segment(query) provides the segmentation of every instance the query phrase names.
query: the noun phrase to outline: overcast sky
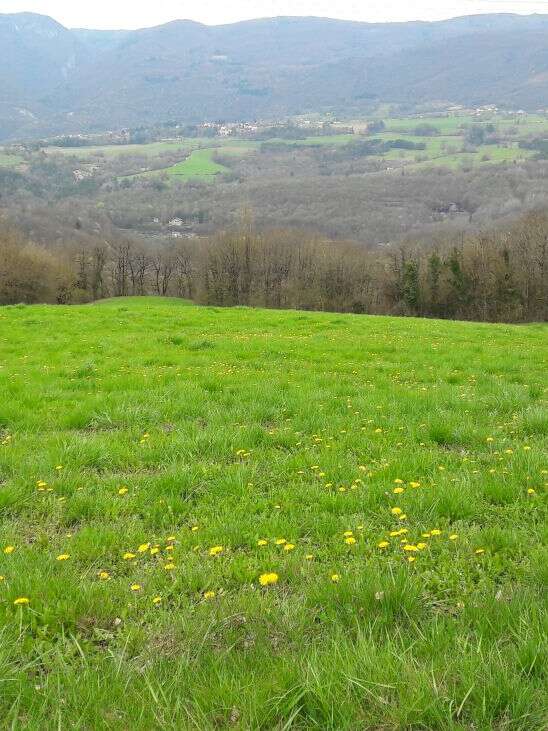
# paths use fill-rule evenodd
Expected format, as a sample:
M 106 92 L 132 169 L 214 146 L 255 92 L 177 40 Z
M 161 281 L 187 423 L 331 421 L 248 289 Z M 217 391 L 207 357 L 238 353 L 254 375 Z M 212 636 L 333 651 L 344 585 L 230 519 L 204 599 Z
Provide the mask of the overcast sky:
M 283 15 L 310 15 L 366 21 L 435 20 L 463 15 L 492 12 L 523 13 L 548 13 L 548 0 L 231 0 L 157 0 L 153 3 L 131 0 L 96 0 L 92 2 L 77 0 L 0 0 L 0 13 L 28 11 L 49 15 L 69 27 L 106 28 L 137 28 L 155 25 L 176 19 L 190 19 L 209 24 L 227 23 L 245 19 Z

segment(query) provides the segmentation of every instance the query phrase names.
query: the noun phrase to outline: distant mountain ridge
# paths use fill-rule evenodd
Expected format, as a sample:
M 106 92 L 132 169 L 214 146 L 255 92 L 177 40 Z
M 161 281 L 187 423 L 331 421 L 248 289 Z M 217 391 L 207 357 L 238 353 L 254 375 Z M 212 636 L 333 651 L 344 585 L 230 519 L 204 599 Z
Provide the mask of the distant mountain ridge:
M 190 21 L 174 21 L 160 26 L 134 31 L 69 30 L 49 17 L 28 13 L 0 15 L 0 140 L 108 129 L 171 121 L 184 122 L 265 118 L 328 110 L 363 110 L 378 102 L 408 103 L 439 102 L 472 105 L 491 103 L 504 107 L 534 109 L 548 106 L 548 15 L 516 15 L 498 14 L 464 17 L 446 21 L 372 24 L 319 18 L 272 18 L 211 27 Z

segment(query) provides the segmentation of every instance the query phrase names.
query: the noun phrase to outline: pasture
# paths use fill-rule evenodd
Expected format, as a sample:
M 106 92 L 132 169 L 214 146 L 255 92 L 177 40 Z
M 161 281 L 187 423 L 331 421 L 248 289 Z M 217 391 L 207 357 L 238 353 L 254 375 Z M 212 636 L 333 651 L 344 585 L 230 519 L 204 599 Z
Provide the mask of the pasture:
M 165 170 L 168 174 L 180 178 L 193 178 L 198 179 L 209 178 L 222 172 L 229 171 L 226 167 L 215 162 L 212 158 L 215 151 L 214 149 L 205 149 L 203 150 L 197 150 L 193 152 L 184 160 Z
M 197 307 L 178 300 L 128 299 L 78 306 L 16 306 L 0 308 L 0 627 L 0 711 L 4 729 L 185 729 L 416 729 L 540 731 L 546 727 L 546 538 L 548 329 L 545 325 L 511 326 L 331 314 Z
M 8 154 L 0 148 L 0 167 L 16 167 L 25 161 L 21 156 L 12 154 Z

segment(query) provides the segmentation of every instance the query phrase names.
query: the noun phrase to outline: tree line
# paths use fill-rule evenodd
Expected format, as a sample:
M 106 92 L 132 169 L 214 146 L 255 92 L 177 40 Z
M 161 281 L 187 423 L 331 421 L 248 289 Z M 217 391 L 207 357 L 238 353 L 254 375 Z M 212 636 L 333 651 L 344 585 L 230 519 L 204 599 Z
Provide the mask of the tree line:
M 506 322 L 544 321 L 548 319 L 548 214 L 536 211 L 519 219 L 511 226 L 476 234 L 443 234 L 426 242 L 411 239 L 400 244 L 381 247 L 366 247 L 362 244 L 329 240 L 320 235 L 296 230 L 257 231 L 247 218 L 236 228 L 207 238 L 174 240 L 162 245 L 116 238 L 109 241 L 88 239 L 84 245 L 47 249 L 27 241 L 23 235 L 6 224 L 0 227 L 0 304 L 41 302 L 78 303 L 114 296 L 167 295 L 190 299 L 202 304 L 228 306 L 238 305 Z

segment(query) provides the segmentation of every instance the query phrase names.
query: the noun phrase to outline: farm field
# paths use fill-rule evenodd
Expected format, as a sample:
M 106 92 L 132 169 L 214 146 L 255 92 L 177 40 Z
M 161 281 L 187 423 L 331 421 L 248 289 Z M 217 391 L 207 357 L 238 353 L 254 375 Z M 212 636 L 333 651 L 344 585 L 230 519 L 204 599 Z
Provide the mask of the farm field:
M 502 130 L 514 128 L 521 134 L 543 132 L 548 133 L 548 120 L 546 116 L 535 114 L 514 115 L 510 116 L 496 113 L 486 113 L 481 115 L 457 114 L 445 117 L 429 116 L 390 118 L 385 118 L 386 130 L 410 133 L 419 125 L 428 124 L 437 128 L 442 135 L 461 135 L 463 127 L 479 124 L 493 124 Z
M 22 157 L 17 155 L 7 154 L 0 149 L 0 167 L 15 167 L 19 165 L 24 161 Z
M 0 712 L 3 728 L 143 730 L 158 729 L 419 729 L 540 731 L 546 727 L 546 487 L 548 482 L 547 325 L 511 326 L 301 312 L 197 307 L 180 300 L 126 298 L 79 306 L 14 306 L 0 308 L 0 622 L 2 626 Z
M 491 164 L 521 162 L 536 155 L 535 151 L 519 148 L 519 142 L 534 136 L 548 135 L 548 118 L 538 115 L 512 116 L 491 113 L 483 116 L 459 115 L 444 117 L 410 117 L 385 120 L 386 129 L 367 138 L 357 134 L 340 134 L 308 137 L 301 139 L 274 138 L 264 141 L 245 140 L 234 138 L 187 138 L 179 140 L 167 140 L 140 145 L 110 145 L 68 148 L 50 146 L 43 149 L 49 154 L 60 154 L 74 157 L 83 164 L 92 162 L 102 169 L 110 162 L 136 156 L 148 158 L 149 169 L 135 165 L 121 175 L 117 173 L 117 178 L 146 177 L 166 173 L 175 179 L 213 181 L 217 174 L 230 172 L 229 168 L 213 161 L 216 150 L 229 157 L 242 156 L 261 148 L 263 141 L 274 147 L 318 148 L 325 149 L 327 155 L 335 155 L 347 145 L 363 139 L 379 139 L 387 142 L 399 139 L 426 145 L 426 150 L 391 149 L 376 159 L 408 167 L 410 171 L 442 166 L 454 169 Z M 465 134 L 468 126 L 493 124 L 502 138 L 499 144 L 480 145 L 470 150 L 465 147 Z M 415 135 L 416 128 L 426 123 L 438 131 L 432 136 Z M 180 152 L 181 160 L 173 164 L 173 157 L 166 165 L 161 156 Z M 365 124 L 364 120 L 355 123 L 357 129 L 362 129 Z
M 222 172 L 228 172 L 228 168 L 215 162 L 212 158 L 214 150 L 208 149 L 195 151 L 185 160 L 165 170 L 169 174 L 181 178 L 206 178 L 217 175 Z
M 221 147 L 195 150 L 188 158 L 175 165 L 160 171 L 179 178 L 208 180 L 221 173 L 229 173 L 230 169 L 223 165 L 214 161 L 213 156 L 217 153 L 222 153 L 223 156 L 236 157 L 244 155 L 255 147 L 252 143 L 245 143 L 241 144 L 227 145 Z
M 190 148 L 199 147 L 205 142 L 211 143 L 210 139 L 189 138 L 180 140 L 153 142 L 145 144 L 111 145 L 88 146 L 76 147 L 62 147 L 50 146 L 43 149 L 48 153 L 53 154 L 61 154 L 69 156 L 74 156 L 83 161 L 85 161 L 92 157 L 99 156 L 115 157 L 123 155 L 134 154 L 149 156 L 155 156 L 165 152 L 171 152 Z

